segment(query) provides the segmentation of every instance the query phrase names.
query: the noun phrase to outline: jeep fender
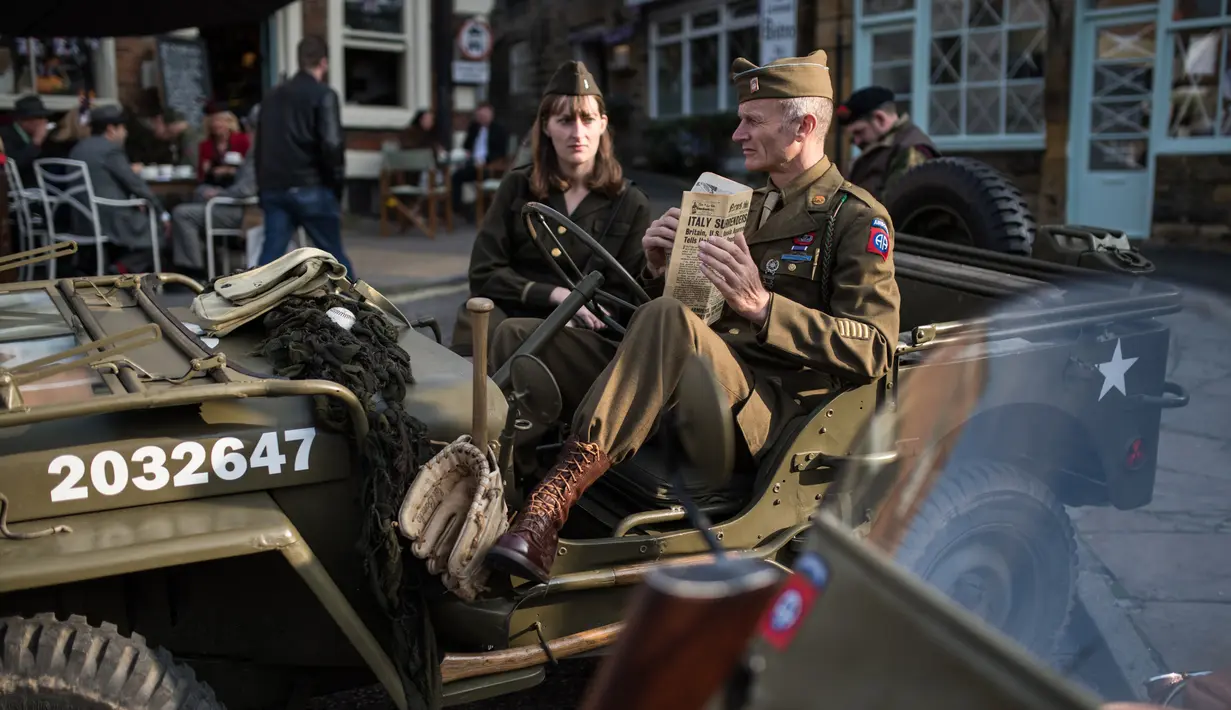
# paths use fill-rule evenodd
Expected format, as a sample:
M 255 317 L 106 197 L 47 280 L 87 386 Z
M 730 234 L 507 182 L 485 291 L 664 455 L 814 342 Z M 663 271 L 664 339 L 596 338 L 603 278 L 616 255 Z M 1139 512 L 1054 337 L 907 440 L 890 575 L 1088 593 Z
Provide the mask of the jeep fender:
M 0 593 L 52 586 L 129 573 L 273 551 L 281 552 L 350 640 L 400 709 L 407 705 L 398 670 L 289 519 L 266 491 L 121 509 L 12 524 L 12 532 L 29 534 L 66 526 L 70 530 L 24 539 L 0 539 Z

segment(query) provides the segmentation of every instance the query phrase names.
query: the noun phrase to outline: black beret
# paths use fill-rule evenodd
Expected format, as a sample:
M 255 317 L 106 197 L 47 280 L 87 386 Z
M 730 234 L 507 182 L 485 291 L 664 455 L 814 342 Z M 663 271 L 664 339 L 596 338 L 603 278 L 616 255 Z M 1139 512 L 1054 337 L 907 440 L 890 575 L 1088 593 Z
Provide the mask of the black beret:
M 850 95 L 846 102 L 836 108 L 835 115 L 839 125 L 844 126 L 860 119 L 865 118 L 873 111 L 888 103 L 893 102 L 895 97 L 891 90 L 880 86 L 870 86 L 859 90 Z

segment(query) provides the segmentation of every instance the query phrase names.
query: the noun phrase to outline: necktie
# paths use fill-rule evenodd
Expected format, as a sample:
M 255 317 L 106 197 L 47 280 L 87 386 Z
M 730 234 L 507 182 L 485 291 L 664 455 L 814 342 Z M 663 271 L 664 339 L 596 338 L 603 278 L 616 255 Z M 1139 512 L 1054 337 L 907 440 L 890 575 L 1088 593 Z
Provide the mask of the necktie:
M 764 201 L 759 223 L 758 224 L 758 230 L 766 221 L 778 205 L 780 197 L 780 192 L 776 190 L 767 194 L 765 201 Z

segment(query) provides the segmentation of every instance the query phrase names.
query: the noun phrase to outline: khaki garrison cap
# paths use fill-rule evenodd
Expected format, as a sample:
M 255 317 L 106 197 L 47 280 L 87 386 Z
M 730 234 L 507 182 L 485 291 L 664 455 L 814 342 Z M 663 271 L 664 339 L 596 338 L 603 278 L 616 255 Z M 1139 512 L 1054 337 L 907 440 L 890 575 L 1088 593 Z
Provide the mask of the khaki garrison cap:
M 560 65 L 549 81 L 543 94 L 548 95 L 556 94 L 560 95 L 583 96 L 591 95 L 602 98 L 602 93 L 593 76 L 581 61 L 569 60 Z
M 814 96 L 833 100 L 833 88 L 827 64 L 827 54 L 822 50 L 817 50 L 804 57 L 795 57 L 778 59 L 764 66 L 758 66 L 743 57 L 735 59 L 732 65 L 732 79 L 736 85 L 739 102 L 768 98 L 785 99 Z

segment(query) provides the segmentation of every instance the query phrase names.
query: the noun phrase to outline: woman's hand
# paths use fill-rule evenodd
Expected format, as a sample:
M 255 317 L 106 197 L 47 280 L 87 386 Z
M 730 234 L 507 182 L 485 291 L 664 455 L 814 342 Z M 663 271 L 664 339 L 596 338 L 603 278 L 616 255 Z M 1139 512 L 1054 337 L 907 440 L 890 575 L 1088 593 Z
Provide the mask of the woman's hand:
M 676 207 L 672 207 L 661 217 L 651 223 L 642 239 L 643 248 L 646 256 L 648 269 L 652 276 L 657 277 L 665 271 L 673 245 L 679 218 L 681 214 L 680 209 Z
M 606 324 L 585 306 L 582 306 L 574 317 L 568 322 L 568 327 L 582 327 L 593 330 L 602 330 L 606 328 Z M 571 292 L 570 290 L 562 287 L 555 287 L 549 297 L 550 302 L 556 306 L 560 305 Z M 605 314 L 610 318 L 610 312 L 600 306 Z

